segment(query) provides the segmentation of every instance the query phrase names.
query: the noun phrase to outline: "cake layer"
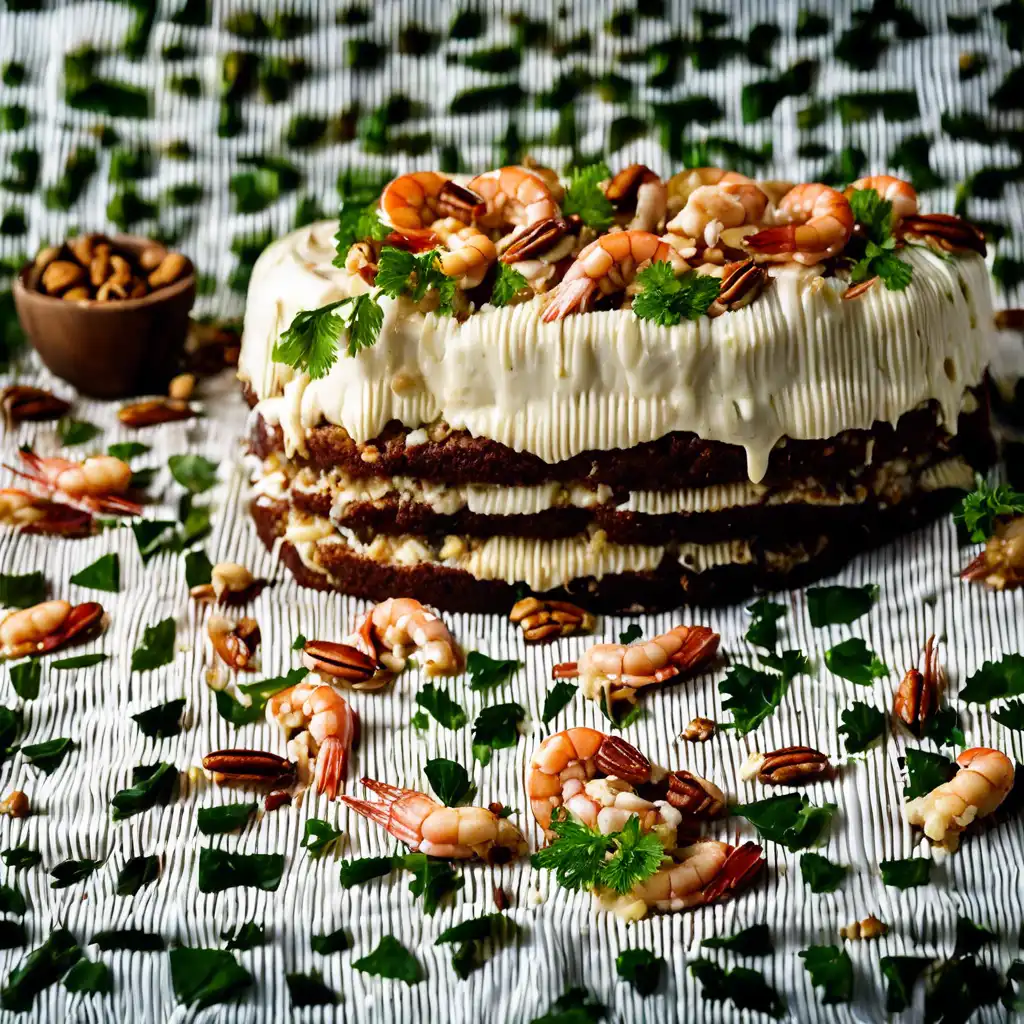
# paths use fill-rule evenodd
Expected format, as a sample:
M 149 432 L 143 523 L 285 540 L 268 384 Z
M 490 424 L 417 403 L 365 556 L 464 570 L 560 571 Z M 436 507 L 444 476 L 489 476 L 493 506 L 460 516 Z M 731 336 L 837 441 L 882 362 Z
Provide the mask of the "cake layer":
M 335 222 L 323 222 L 294 232 L 269 246 L 256 263 L 249 290 L 239 373 L 256 394 L 263 419 L 280 427 L 286 452 L 307 452 L 307 431 L 325 422 L 339 426 L 357 443 L 379 437 L 391 422 L 413 428 L 437 421 L 549 463 L 563 463 L 582 453 L 626 449 L 682 433 L 740 448 L 750 481 L 761 481 L 779 439 L 820 439 L 896 421 L 923 402 L 937 401 L 944 423 L 955 422 L 964 388 L 979 383 L 990 357 L 992 313 L 986 263 L 976 253 L 938 254 L 925 246 L 905 247 L 899 255 L 913 268 L 913 282 L 902 292 L 874 286 L 851 302 L 842 300 L 848 281 L 798 264 L 769 264 L 770 285 L 752 304 L 716 319 L 702 318 L 666 327 L 619 309 L 542 321 L 542 298 L 500 308 L 484 306 L 464 320 L 422 312 L 410 299 L 380 297 L 385 322 L 376 342 L 353 358 L 341 356 L 320 380 L 273 361 L 272 349 L 295 315 L 371 287 L 358 275 L 333 267 Z

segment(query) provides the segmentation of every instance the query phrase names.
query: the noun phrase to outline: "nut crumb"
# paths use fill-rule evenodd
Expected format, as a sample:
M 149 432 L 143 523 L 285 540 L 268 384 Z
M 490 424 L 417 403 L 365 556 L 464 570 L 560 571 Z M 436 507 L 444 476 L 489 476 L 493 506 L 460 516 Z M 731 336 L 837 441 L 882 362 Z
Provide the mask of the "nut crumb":
M 886 935 L 889 929 L 886 924 L 872 914 L 860 921 L 855 921 L 839 929 L 840 937 L 849 940 L 870 940 Z
M 713 735 L 717 723 L 713 720 L 705 717 L 697 716 L 688 724 L 681 735 L 685 740 L 693 742 L 705 742 Z
M 748 756 L 739 769 L 739 775 L 741 780 L 747 782 L 752 781 L 758 775 L 765 760 L 765 756 L 757 751 L 753 751 Z
M 31 810 L 28 797 L 23 791 L 17 790 L 12 792 L 0 802 L 0 814 L 8 815 L 13 818 L 25 818 L 31 814 Z

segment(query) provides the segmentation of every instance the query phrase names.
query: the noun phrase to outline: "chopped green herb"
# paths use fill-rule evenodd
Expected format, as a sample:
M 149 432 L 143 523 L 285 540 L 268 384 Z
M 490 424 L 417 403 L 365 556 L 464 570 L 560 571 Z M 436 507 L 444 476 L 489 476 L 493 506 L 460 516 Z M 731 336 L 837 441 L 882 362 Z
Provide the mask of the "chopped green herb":
M 422 980 L 422 971 L 416 958 L 393 936 L 385 935 L 371 953 L 355 961 L 351 965 L 354 969 L 370 975 L 403 981 L 411 986 Z
M 601 188 L 599 183 L 610 178 L 612 174 L 605 163 L 597 163 L 573 170 L 563 202 L 563 213 L 567 216 L 577 214 L 586 225 L 598 231 L 606 230 L 613 221 L 614 209 Z
M 0 574 L 0 607 L 22 609 L 31 607 L 45 600 L 46 596 L 46 582 L 43 572 L 37 571 L 25 574 Z
M 63 889 L 87 878 L 101 865 L 102 861 L 87 859 L 78 860 L 68 859 L 56 865 L 49 873 L 54 880 L 51 884 L 51 889 Z
M 196 1005 L 198 1009 L 231 1001 L 244 989 L 252 985 L 253 978 L 249 971 L 240 966 L 230 951 L 181 946 L 170 950 L 169 955 L 172 984 L 177 1001 L 183 1005 Z
M 11 684 L 17 695 L 24 700 L 30 700 L 38 698 L 42 671 L 42 663 L 35 659 L 31 659 L 11 666 L 9 670 Z
M 871 685 L 874 679 L 885 677 L 890 672 L 887 667 L 867 645 L 862 638 L 852 637 L 836 645 L 827 651 L 825 655 L 826 666 L 836 675 L 860 685 Z
M 932 861 L 927 858 L 910 858 L 885 861 L 880 862 L 879 866 L 883 884 L 901 889 L 905 889 L 925 885 L 929 883 Z
M 734 807 L 733 813 L 745 818 L 753 824 L 762 838 L 783 845 L 792 852 L 807 848 L 815 842 L 826 828 L 836 808 L 834 804 L 827 803 L 819 807 L 811 804 L 807 797 L 796 794 L 786 794 Z
M 905 764 L 908 781 L 903 790 L 905 800 L 911 800 L 924 795 L 948 781 L 957 773 L 956 763 L 939 753 L 913 748 L 907 748 L 905 756 Z
M 846 875 L 848 870 L 846 866 L 834 864 L 825 857 L 812 852 L 802 854 L 800 861 L 800 866 L 802 877 L 814 894 L 834 892 L 842 882 Z
M 986 661 L 976 672 L 969 676 L 959 694 L 961 699 L 970 703 L 987 703 L 998 698 L 1024 696 L 1024 655 L 1012 653 L 1004 656 L 998 662 Z
M 249 854 L 233 853 L 223 849 L 201 848 L 199 860 L 198 879 L 200 892 L 214 893 L 237 887 L 252 887 L 267 891 L 276 891 L 282 878 L 285 857 L 281 854 Z
M 27 905 L 24 897 L 20 891 L 12 885 L 2 884 L 0 888 L 0 913 L 7 913 L 22 916 L 27 912 Z
M 449 277 L 442 272 L 438 261 L 440 254 L 436 249 L 418 255 L 385 245 L 381 252 L 375 282 L 379 290 L 393 299 L 406 294 L 415 302 L 419 302 L 431 289 L 437 293 L 439 301 L 438 312 L 450 316 L 455 292 L 455 279 Z
M 774 947 L 768 926 L 762 922 L 748 927 L 730 937 L 716 937 L 705 939 L 700 943 L 703 947 L 728 950 L 742 956 L 768 956 L 774 952 Z
M 545 724 L 549 722 L 573 700 L 578 690 L 577 685 L 560 679 L 547 694 L 542 711 L 542 720 Z
M 489 301 L 493 306 L 502 307 L 506 305 L 521 292 L 529 287 L 529 282 L 523 274 L 507 263 L 497 261 L 497 274 Z
M 883 956 L 879 962 L 882 975 L 887 980 L 885 1009 L 889 1013 L 900 1013 L 913 1003 L 913 989 L 918 978 L 933 962 L 931 958 L 907 956 Z
M 620 978 L 628 982 L 643 997 L 653 994 L 657 989 L 667 966 L 665 960 L 646 949 L 637 948 L 623 950 L 616 958 L 616 971 Z
M 446 728 L 453 730 L 461 729 L 468 720 L 464 709 L 450 697 L 448 691 L 431 683 L 426 683 L 416 697 L 416 704 L 425 711 L 441 725 Z
M 806 591 L 807 606 L 812 626 L 819 628 L 825 626 L 851 623 L 868 612 L 878 596 L 879 588 L 876 584 L 868 584 L 862 587 L 830 586 L 810 588 Z
M 744 639 L 753 645 L 773 651 L 778 644 L 778 620 L 785 616 L 786 610 L 785 606 L 781 604 L 762 597 L 745 609 L 751 614 L 751 622 Z
M 700 981 L 702 987 L 701 994 L 704 999 L 715 1002 L 729 1000 L 739 1009 L 756 1010 L 776 1019 L 781 1018 L 785 1011 L 785 1004 L 780 994 L 766 982 L 761 972 L 745 967 L 735 967 L 727 971 L 711 960 L 699 958 L 690 963 L 689 968 L 691 974 Z
M 166 941 L 158 934 L 136 929 L 123 929 L 101 931 L 94 934 L 90 940 L 90 945 L 96 945 L 102 951 L 116 951 L 120 950 L 135 951 L 163 951 L 166 947 Z
M 458 762 L 443 758 L 435 758 L 426 763 L 424 772 L 435 794 L 446 806 L 454 807 L 464 802 L 475 789 L 465 768 Z
M 292 1008 L 312 1006 L 333 1005 L 338 1002 L 339 996 L 323 982 L 321 975 L 315 971 L 309 974 L 292 972 L 286 973 L 285 978 L 289 993 Z
M 0 1005 L 3 1009 L 17 1013 L 26 1012 L 31 1009 L 36 997 L 66 974 L 83 955 L 82 951 L 71 933 L 63 928 L 56 928 L 43 944 L 28 954 L 19 967 L 11 971 L 0 993 Z
M 502 84 L 467 89 L 456 94 L 449 106 L 450 114 L 471 114 L 496 110 L 509 110 L 521 108 L 525 97 L 524 91 L 518 83 L 511 82 Z
M 979 477 L 976 489 L 963 497 L 955 518 L 963 524 L 972 542 L 976 543 L 988 540 L 995 532 L 1000 519 L 1024 515 L 1024 492 L 1018 492 L 1007 484 L 989 486 Z
M 323 955 L 330 955 L 334 953 L 341 952 L 351 948 L 352 942 L 344 927 L 340 927 L 333 932 L 323 935 L 314 935 L 311 939 L 311 947 L 313 952 Z
M 123 231 L 142 221 L 155 218 L 159 212 L 156 204 L 145 199 L 138 195 L 134 188 L 126 187 L 111 198 L 106 207 L 106 217 Z
M 111 800 L 112 820 L 118 821 L 147 810 L 159 804 L 167 804 L 173 796 L 178 780 L 178 773 L 174 765 L 166 762 L 159 762 L 153 765 L 135 767 L 132 771 L 132 786 L 117 792 Z
M 7 758 L 17 750 L 14 744 L 17 737 L 21 730 L 23 722 L 22 711 L 0 706 L 0 765 L 4 762 Z
M 285 676 L 273 677 L 250 684 L 242 684 L 237 688 L 252 702 L 246 705 L 234 700 L 225 690 L 217 691 L 215 695 L 216 704 L 219 715 L 233 725 L 241 726 L 261 720 L 264 716 L 267 701 L 276 693 L 290 686 L 296 685 L 307 675 L 307 670 L 301 667 L 292 670 Z
M 174 618 L 168 617 L 153 626 L 144 628 L 142 640 L 138 648 L 133 652 L 131 662 L 131 671 L 144 671 L 156 669 L 173 661 L 176 636 L 176 624 Z
M 299 845 L 307 850 L 312 859 L 317 859 L 321 856 L 340 838 L 343 832 L 325 820 L 316 818 L 309 818 L 305 823 L 303 840 Z
M 205 835 L 213 835 L 222 834 L 239 830 L 245 827 L 256 812 L 258 805 L 254 802 L 228 804 L 207 808 L 199 808 L 197 814 L 197 825 L 200 832 Z
M 110 994 L 113 990 L 113 983 L 111 971 L 107 965 L 100 961 L 89 961 L 83 958 L 78 960 L 63 977 L 64 989 L 70 993 L 89 993 Z
M 21 752 L 28 762 L 48 774 L 52 774 L 62 763 L 66 756 L 75 746 L 74 741 L 68 738 L 62 737 L 36 744 L 23 746 Z
M 346 889 L 373 879 L 390 874 L 395 866 L 395 860 L 391 857 L 368 857 L 342 861 L 340 867 L 340 884 Z
M 143 855 L 129 859 L 118 874 L 115 889 L 116 894 L 122 896 L 133 896 L 143 887 L 155 881 L 159 877 L 160 869 L 159 857 L 155 855 Z
M 422 897 L 424 914 L 430 915 L 434 913 L 446 895 L 461 890 L 465 881 L 455 873 L 450 862 L 418 853 L 395 856 L 395 862 L 409 870 L 414 876 L 409 887 L 411 893 L 416 897 Z
M 267 939 L 264 925 L 258 924 L 254 921 L 250 921 L 233 928 L 220 933 L 221 940 L 225 941 L 225 949 L 229 951 L 236 950 L 249 950 L 265 944 Z
M 698 275 L 695 271 L 688 271 L 677 277 L 671 263 L 659 260 L 637 274 L 636 281 L 643 289 L 634 296 L 632 307 L 634 313 L 638 318 L 652 321 L 661 326 L 673 326 L 685 320 L 696 320 L 705 314 L 719 295 L 720 283 L 716 278 Z
M 518 669 L 522 667 L 522 663 L 514 659 L 505 660 L 499 659 L 493 659 L 477 651 L 470 651 L 466 659 L 466 669 L 470 676 L 470 688 L 474 690 L 484 690 L 508 682 Z
M 953 958 L 975 955 L 985 945 L 998 939 L 998 935 L 994 932 L 976 924 L 964 916 L 958 916 L 955 934 L 955 944 Z
M 81 586 L 109 592 L 120 592 L 119 557 L 117 553 L 110 553 L 102 556 L 91 564 L 72 576 L 69 582 Z
M 146 564 L 149 560 L 168 546 L 168 532 L 176 527 L 176 522 L 167 520 L 150 520 L 144 519 L 132 522 L 131 527 L 143 564 Z
M 735 728 L 740 735 L 745 735 L 759 725 L 778 707 L 788 690 L 790 680 L 786 675 L 761 671 L 742 664 L 733 664 L 729 669 L 725 678 L 719 685 L 719 691 L 729 699 L 723 701 L 723 710 L 732 712 L 733 718 L 731 722 L 721 723 L 721 728 Z
M 940 746 L 966 746 L 966 740 L 960 722 L 959 716 L 955 709 L 948 707 L 937 710 L 926 722 L 922 731 L 922 738 L 930 739 Z M 993 716 L 997 720 L 1001 720 L 997 711 Z
M 799 953 L 811 978 L 813 986 L 824 988 L 824 994 L 821 1001 L 823 1005 L 849 1002 L 852 996 L 853 984 L 853 965 L 848 953 L 836 946 L 812 946 Z
M 29 849 L 25 843 L 21 845 L 4 850 L 0 855 L 5 865 L 15 871 L 26 868 L 38 866 L 42 860 L 42 855 L 36 851 Z
M 519 726 L 526 716 L 525 709 L 515 701 L 487 707 L 481 710 L 474 723 L 472 739 L 473 756 L 483 765 L 489 764 L 493 750 L 515 747 L 519 737 Z
M 477 38 L 484 33 L 484 22 L 483 15 L 477 10 L 470 8 L 462 8 L 455 13 L 449 25 L 448 34 L 451 39 L 465 40 Z
M 372 346 L 376 341 L 383 322 L 383 310 L 372 293 L 365 293 L 336 301 L 318 309 L 298 313 L 276 343 L 272 353 L 273 359 L 306 371 L 312 379 L 320 379 L 326 376 L 337 359 L 337 343 L 344 328 L 348 332 L 347 353 L 353 357 L 360 349 Z M 352 304 L 347 321 L 333 311 L 346 304 Z
M 145 736 L 156 739 L 170 738 L 179 735 L 181 731 L 181 718 L 186 702 L 185 698 L 177 698 L 131 716 Z
M 852 753 L 865 750 L 873 741 L 883 735 L 885 730 L 885 713 L 862 702 L 855 702 L 843 711 L 838 732 L 845 737 L 845 748 L 847 752 Z
M 168 458 L 168 466 L 174 479 L 192 493 L 203 493 L 216 485 L 218 464 L 209 460 L 198 454 L 190 453 L 179 455 L 173 455 Z
M 107 660 L 108 655 L 103 653 L 95 653 L 72 657 L 51 662 L 50 669 L 54 671 L 75 670 L 82 668 L 89 667 L 99 664 Z
M 856 220 L 864 230 L 866 241 L 864 255 L 851 269 L 851 283 L 857 283 L 878 276 L 889 290 L 904 290 L 912 280 L 912 266 L 894 254 L 899 241 L 893 232 L 894 218 L 892 203 L 884 199 L 872 188 L 853 191 L 849 201 Z

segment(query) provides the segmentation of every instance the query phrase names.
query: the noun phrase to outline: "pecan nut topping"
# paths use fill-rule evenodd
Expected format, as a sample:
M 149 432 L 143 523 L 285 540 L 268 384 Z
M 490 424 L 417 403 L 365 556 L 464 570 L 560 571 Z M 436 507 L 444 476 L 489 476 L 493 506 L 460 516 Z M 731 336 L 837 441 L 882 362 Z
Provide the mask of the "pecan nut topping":
M 254 667 L 250 663 L 260 643 L 261 638 L 259 626 L 255 619 L 247 617 L 240 619 L 236 625 L 223 616 L 215 615 L 210 618 L 207 625 L 207 632 L 215 651 L 224 663 L 234 670 L 250 670 Z
M 850 287 L 843 293 L 842 298 L 845 301 L 851 301 L 863 295 L 875 285 L 880 279 L 876 276 L 872 276 Z
M 942 214 L 929 214 L 904 218 L 900 224 L 900 233 L 904 235 L 909 234 L 922 236 L 931 240 L 947 251 L 967 250 L 975 252 L 984 257 L 987 253 L 984 233 L 972 223 L 954 215 Z
M 724 811 L 724 794 L 710 781 L 684 770 L 670 772 L 668 779 L 668 792 L 666 798 L 669 804 L 693 818 L 705 820 L 717 817 Z
M 305 667 L 326 679 L 338 679 L 353 683 L 366 682 L 374 676 L 378 668 L 377 661 L 357 648 L 346 644 L 320 640 L 313 640 L 305 642 L 301 661 Z
M 162 398 L 147 400 L 130 404 L 121 408 L 118 413 L 119 420 L 128 427 L 140 428 L 189 419 L 195 416 L 195 410 L 185 402 Z
M 934 646 L 935 636 L 930 636 L 926 642 L 924 650 L 924 670 L 920 671 L 916 667 L 908 670 L 896 691 L 893 702 L 893 714 L 915 735 L 920 738 L 926 726 L 938 708 L 938 693 L 940 678 L 940 671 Z
M 527 597 L 516 603 L 509 614 L 510 622 L 519 625 L 527 642 L 540 642 L 575 633 L 586 633 L 592 631 L 595 624 L 595 617 L 585 610 L 568 602 L 543 600 L 533 597 Z
M 705 742 L 713 735 L 716 725 L 714 720 L 705 717 L 697 716 L 686 727 L 682 733 L 682 737 L 687 740 L 693 742 Z
M 5 421 L 9 427 L 24 421 L 38 421 L 58 419 L 70 410 L 70 404 L 44 389 L 26 385 L 11 385 L 0 392 L 0 405 L 2 405 Z
M 644 164 L 632 164 L 622 169 L 612 177 L 605 189 L 605 195 L 608 200 L 617 205 L 636 201 L 638 192 L 641 185 L 659 180 L 658 175 Z
M 791 746 L 774 751 L 765 755 L 756 777 L 763 783 L 773 785 L 796 785 L 822 778 L 831 778 L 833 771 L 827 755 L 807 746 Z
M 600 772 L 607 776 L 613 776 L 635 785 L 648 782 L 651 778 L 652 768 L 650 761 L 635 747 L 619 737 L 609 736 L 604 739 L 595 756 L 595 765 Z
M 559 216 L 542 220 L 522 231 L 500 256 L 501 263 L 511 263 L 538 257 L 550 249 L 568 233 L 569 227 L 566 221 Z
M 726 264 L 720 286 L 719 294 L 712 307 L 718 312 L 732 312 L 742 308 L 754 301 L 763 291 L 769 280 L 768 272 L 764 267 L 749 259 Z
M 437 204 L 439 212 L 444 216 L 452 216 L 465 223 L 470 223 L 477 218 L 483 216 L 486 211 L 486 203 L 483 197 L 472 190 L 453 181 L 449 180 L 444 183 L 437 196 Z
M 296 775 L 296 765 L 281 756 L 269 752 L 247 749 L 232 748 L 212 752 L 203 758 L 203 768 L 212 774 L 216 782 L 245 782 L 271 785 L 276 788 L 289 785 Z

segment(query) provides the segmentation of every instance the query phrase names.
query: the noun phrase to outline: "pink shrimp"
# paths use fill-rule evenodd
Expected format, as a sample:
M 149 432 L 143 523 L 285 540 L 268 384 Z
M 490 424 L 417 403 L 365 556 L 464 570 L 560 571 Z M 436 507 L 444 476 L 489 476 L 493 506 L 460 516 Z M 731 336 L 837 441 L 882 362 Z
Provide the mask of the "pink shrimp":
M 369 801 L 343 796 L 343 801 L 359 814 L 379 824 L 414 851 L 433 857 L 452 859 L 480 858 L 492 863 L 502 863 L 526 853 L 527 845 L 522 833 L 510 821 L 483 807 L 446 807 L 421 792 L 401 788 L 363 777 L 362 784 L 380 797 L 381 801 Z
M 483 226 L 489 228 L 500 228 L 508 226 L 527 227 L 550 218 L 561 218 L 561 212 L 548 186 L 539 175 L 521 166 L 507 166 L 474 177 L 468 184 L 468 189 L 482 197 L 486 204 L 486 213 L 476 219 Z
M 450 250 L 441 254 L 438 261 L 442 271 L 446 276 L 463 279 L 463 287 L 473 287 L 481 282 L 490 265 L 497 257 L 497 251 L 494 243 L 476 227 L 466 225 L 454 218 L 447 218 L 433 224 L 433 232 Z
M 728 171 L 714 167 L 702 167 L 681 171 L 667 181 L 668 200 L 676 204 L 676 209 L 687 201 L 690 195 L 696 190 L 702 187 L 741 184 L 754 185 L 753 179 L 734 171 Z
M 485 207 L 481 196 L 459 185 L 440 173 L 429 171 L 421 171 L 399 176 L 386 186 L 380 198 L 380 209 L 398 233 L 412 239 L 429 239 L 434 222 L 445 216 L 456 216 L 466 223 L 483 214 Z
M 679 232 L 688 237 L 713 245 L 717 243 L 721 229 L 759 223 L 769 202 L 767 196 L 756 184 L 744 182 L 726 182 L 717 185 L 700 187 L 690 192 L 685 206 L 666 227 L 671 232 Z
M 918 212 L 918 196 L 912 185 L 901 179 L 888 175 L 876 175 L 858 179 L 848 186 L 844 194 L 848 200 L 854 192 L 862 190 L 874 190 L 884 200 L 891 202 L 897 222 L 907 217 L 914 217 Z
M 91 534 L 93 523 L 91 513 L 61 503 L 53 502 L 24 490 L 10 488 L 0 490 L 0 524 L 18 528 L 23 533 L 54 535 L 69 537 L 83 537 Z
M 463 663 L 462 652 L 443 621 L 420 602 L 409 598 L 390 598 L 368 610 L 351 639 L 353 646 L 378 661 L 387 678 L 402 671 L 409 656 L 415 648 L 422 650 L 426 673 L 431 676 L 454 674 L 461 670 Z
M 616 221 L 631 230 L 656 231 L 664 221 L 667 209 L 667 184 L 646 165 L 632 164 L 615 174 L 605 188 L 605 195 L 616 207 L 618 214 Z
M 106 455 L 92 456 L 80 462 L 57 458 L 43 458 L 28 450 L 21 450 L 19 454 L 28 467 L 27 471 L 6 467 L 16 474 L 34 482 L 46 491 L 48 495 L 59 495 L 70 505 L 88 511 L 114 514 L 135 515 L 141 513 L 141 506 L 120 496 L 130 487 L 132 472 L 128 464 L 119 459 Z
M 93 601 L 74 606 L 64 600 L 50 600 L 9 614 L 0 621 L 0 657 L 15 658 L 46 653 L 64 646 L 76 639 L 83 639 L 102 623 L 104 608 Z
M 854 220 L 848 199 L 835 189 L 821 183 L 807 183 L 795 186 L 783 198 L 778 207 L 779 215 L 789 223 L 767 228 L 745 239 L 746 246 L 754 251 L 779 260 L 791 260 L 804 264 L 815 264 L 842 251 L 851 236 Z
M 328 799 L 336 799 L 339 786 L 345 775 L 349 750 L 352 744 L 356 725 L 355 715 L 345 699 L 330 685 L 313 681 L 305 681 L 276 694 L 267 702 L 267 720 L 274 721 L 288 732 L 306 730 L 316 745 L 315 756 L 316 761 L 315 776 L 318 792 L 327 794 Z
M 604 235 L 589 244 L 581 251 L 561 282 L 550 294 L 551 298 L 542 316 L 543 321 L 548 322 L 563 318 L 571 313 L 588 311 L 597 297 L 622 292 L 634 279 L 638 270 L 645 265 L 661 261 L 668 261 L 677 273 L 687 269 L 688 264 L 671 246 L 652 233 L 643 231 L 627 230 Z

